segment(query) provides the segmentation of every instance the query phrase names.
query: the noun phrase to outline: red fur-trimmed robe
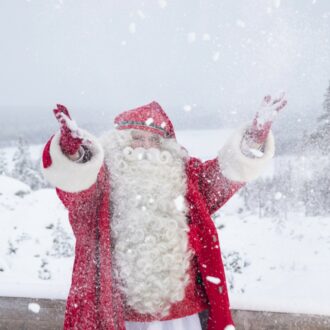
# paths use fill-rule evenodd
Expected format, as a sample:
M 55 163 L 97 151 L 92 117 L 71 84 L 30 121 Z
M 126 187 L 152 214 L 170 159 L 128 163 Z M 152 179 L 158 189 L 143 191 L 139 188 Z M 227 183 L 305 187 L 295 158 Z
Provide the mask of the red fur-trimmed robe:
M 57 187 L 57 194 L 69 212 L 69 218 L 76 240 L 75 257 L 71 287 L 67 301 L 64 330 L 125 330 L 124 320 L 152 321 L 152 317 L 135 314 L 124 306 L 123 300 L 113 281 L 111 262 L 111 241 L 110 236 L 111 212 L 110 207 L 111 195 L 109 174 L 104 162 L 103 150 L 96 139 L 86 133 L 87 138 L 92 142 L 94 159 L 85 164 L 77 164 L 66 158 L 59 150 L 59 132 L 46 144 L 43 155 L 44 174 L 47 179 Z M 183 301 L 174 305 L 165 320 L 188 316 L 209 308 L 208 330 L 221 330 L 234 329 L 230 309 L 224 270 L 217 231 L 211 219 L 211 214 L 217 210 L 246 182 L 256 177 L 266 161 L 273 156 L 274 148 L 273 138 L 271 133 L 266 143 L 264 157 L 253 159 L 241 154 L 240 145 L 243 131 L 238 131 L 221 150 L 218 157 L 205 163 L 193 157 L 186 159 L 186 170 L 187 182 L 186 199 L 189 211 L 187 218 L 190 227 L 189 236 L 190 246 L 195 252 L 192 272 L 196 277 L 186 289 L 186 296 Z M 207 280 L 207 276 L 216 277 L 221 281 L 217 284 Z

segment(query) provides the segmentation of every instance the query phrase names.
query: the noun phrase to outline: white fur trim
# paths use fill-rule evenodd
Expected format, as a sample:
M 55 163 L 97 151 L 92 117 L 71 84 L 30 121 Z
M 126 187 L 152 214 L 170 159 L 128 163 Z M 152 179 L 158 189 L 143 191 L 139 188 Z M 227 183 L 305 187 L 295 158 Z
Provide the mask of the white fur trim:
M 271 131 L 270 131 L 265 144 L 264 156 L 257 158 L 253 158 L 244 155 L 241 150 L 241 142 L 247 127 L 246 126 L 234 133 L 234 134 L 220 151 L 218 158 L 219 164 L 223 175 L 227 178 L 233 181 L 244 182 L 250 181 L 258 177 L 260 173 L 267 163 L 274 155 L 275 150 L 274 137 Z
M 102 147 L 95 137 L 85 131 L 81 130 L 84 139 L 89 141 L 92 143 L 87 147 L 92 151 L 92 156 L 91 160 L 85 163 L 81 163 L 71 160 L 63 153 L 59 144 L 60 136 L 60 132 L 56 133 L 51 142 L 50 149 L 50 154 L 52 162 L 51 166 L 47 168 L 43 168 L 43 173 L 46 179 L 53 185 L 67 192 L 79 192 L 87 189 L 96 182 L 98 173 L 103 163 L 104 157 L 104 153 Z
M 226 330 L 235 330 L 235 327 L 232 325 L 228 325 L 223 329 Z

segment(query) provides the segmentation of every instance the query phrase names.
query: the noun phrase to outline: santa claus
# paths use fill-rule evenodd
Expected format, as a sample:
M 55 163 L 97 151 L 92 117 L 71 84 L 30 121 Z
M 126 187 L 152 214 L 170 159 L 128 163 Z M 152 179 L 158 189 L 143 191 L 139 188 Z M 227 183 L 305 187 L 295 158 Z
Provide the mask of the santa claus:
M 261 170 L 274 153 L 274 143 L 270 128 L 276 113 L 285 106 L 284 94 L 275 100 L 265 96 L 261 109 L 251 124 L 237 131 L 222 148 L 216 158 L 205 162 L 189 156 L 187 150 L 180 146 L 176 140 L 172 123 L 159 104 L 155 102 L 123 113 L 115 118 L 115 130 L 98 139 L 77 127 L 64 106 L 58 105 L 54 112 L 62 128 L 46 144 L 43 154 L 43 169 L 45 177 L 56 187 L 57 194 L 69 212 L 69 219 L 76 239 L 75 256 L 70 293 L 67 300 L 64 329 L 97 330 L 160 330 L 201 330 L 199 313 L 208 310 L 207 330 L 227 330 L 234 329 L 230 311 L 224 270 L 217 231 L 210 217 L 240 188 L 247 182 L 257 177 Z

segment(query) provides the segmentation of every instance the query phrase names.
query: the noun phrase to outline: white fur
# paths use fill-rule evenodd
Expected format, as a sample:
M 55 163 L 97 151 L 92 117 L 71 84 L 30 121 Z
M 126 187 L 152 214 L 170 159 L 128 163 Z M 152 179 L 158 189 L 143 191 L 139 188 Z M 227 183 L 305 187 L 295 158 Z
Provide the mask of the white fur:
M 85 163 L 81 163 L 71 160 L 63 153 L 59 144 L 60 138 L 60 132 L 56 133 L 51 142 L 50 149 L 50 154 L 52 162 L 51 166 L 47 168 L 42 168 L 44 176 L 50 183 L 64 191 L 69 192 L 79 192 L 87 189 L 96 182 L 98 173 L 103 163 L 104 155 L 102 147 L 97 140 L 90 134 L 85 131 L 81 130 L 84 139 L 89 141 L 88 146 L 92 153 L 92 157 L 91 160 Z
M 241 150 L 241 145 L 242 139 L 247 127 L 244 127 L 234 134 L 220 151 L 218 157 L 219 164 L 223 175 L 227 178 L 233 181 L 246 182 L 253 180 L 258 177 L 260 173 L 267 163 L 274 155 L 275 149 L 274 138 L 272 132 L 270 131 L 265 144 L 264 154 L 261 158 L 254 157 L 256 158 L 249 157 L 244 155 Z
M 111 197 L 113 213 L 111 227 L 114 246 L 115 275 L 126 298 L 126 303 L 136 311 L 143 314 L 147 313 L 162 317 L 168 314 L 172 304 L 183 300 L 185 295 L 185 289 L 190 280 L 188 273 L 191 256 L 188 245 L 188 234 L 189 229 L 186 219 L 187 209 L 186 202 L 181 201 L 186 192 L 186 177 L 183 158 L 187 153 L 174 141 L 162 139 L 161 149 L 130 148 L 131 130 L 123 130 L 103 137 L 102 142 L 105 152 L 105 158 L 110 173 Z

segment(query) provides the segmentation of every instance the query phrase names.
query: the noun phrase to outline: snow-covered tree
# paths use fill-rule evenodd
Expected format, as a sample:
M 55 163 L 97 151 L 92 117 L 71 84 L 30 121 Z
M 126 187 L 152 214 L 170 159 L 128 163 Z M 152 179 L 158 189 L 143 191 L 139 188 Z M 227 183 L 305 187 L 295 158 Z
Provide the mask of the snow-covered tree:
M 255 214 L 257 214 L 261 217 L 276 217 L 277 219 L 286 218 L 287 214 L 290 209 L 297 209 L 299 206 L 299 188 L 301 184 L 300 182 L 294 182 L 293 177 L 293 172 L 294 170 L 290 160 L 283 160 L 279 159 L 276 163 L 277 168 L 273 177 L 260 178 L 243 188 L 240 193 L 243 199 L 245 209 Z
M 33 162 L 33 166 L 32 170 L 34 171 L 36 179 L 36 189 L 48 188 L 52 187 L 50 183 L 45 179 L 41 171 L 41 157 L 40 157 L 35 161 Z
M 239 252 L 235 251 L 230 251 L 224 250 L 223 255 L 224 267 L 225 267 L 228 285 L 231 292 L 242 292 L 242 294 L 245 290 L 245 286 L 238 286 L 235 282 L 235 273 L 238 274 L 242 274 L 245 268 L 249 266 L 250 266 L 251 262 L 247 260 L 245 256 L 242 256 Z
M 302 187 L 301 195 L 304 202 L 305 208 L 305 212 L 307 216 L 317 216 L 322 215 L 326 216 L 330 214 L 330 179 L 329 175 L 330 167 L 330 162 L 324 166 L 318 169 L 318 171 L 315 171 L 313 178 L 305 181 Z
M 47 259 L 43 258 L 42 257 L 40 267 L 38 271 L 38 277 L 43 280 L 50 280 L 52 276 L 51 277 L 51 272 L 48 266 L 49 266 L 49 263 Z
M 330 157 L 329 159 L 330 151 L 330 81 L 325 95 L 323 105 L 323 111 L 317 120 L 317 129 L 309 137 L 306 144 L 307 146 L 305 152 L 307 158 L 311 164 L 315 163 L 314 169 L 312 177 L 305 180 L 302 185 L 300 194 L 302 197 L 301 199 L 304 203 L 306 215 L 312 216 L 323 215 L 330 215 L 330 180 L 329 176 L 330 166 Z
M 14 167 L 11 176 L 29 185 L 32 190 L 36 190 L 45 187 L 46 183 L 42 176 L 42 175 L 36 163 L 32 160 L 27 141 L 23 138 L 21 136 L 18 140 L 17 149 L 13 157 Z
M 320 151 L 324 155 L 330 155 L 330 81 L 326 92 L 323 104 L 323 113 L 319 116 L 317 120 L 318 124 L 317 129 L 310 137 L 310 141 L 313 147 Z
M 5 154 L 3 150 L 1 148 L 0 151 L 0 175 L 4 175 L 8 174 L 8 166 L 7 168 L 8 164 L 7 163 Z
M 74 253 L 73 239 L 65 230 L 61 225 L 60 222 L 58 222 L 52 234 L 53 238 L 53 244 L 51 250 L 49 254 L 58 258 L 65 257 L 72 257 Z
M 26 169 L 31 168 L 32 168 L 32 161 L 27 142 L 24 138 L 20 137 L 19 138 L 17 144 L 17 149 L 13 157 L 14 167 L 12 172 L 12 176 L 23 181 L 24 178 L 26 174 Z

